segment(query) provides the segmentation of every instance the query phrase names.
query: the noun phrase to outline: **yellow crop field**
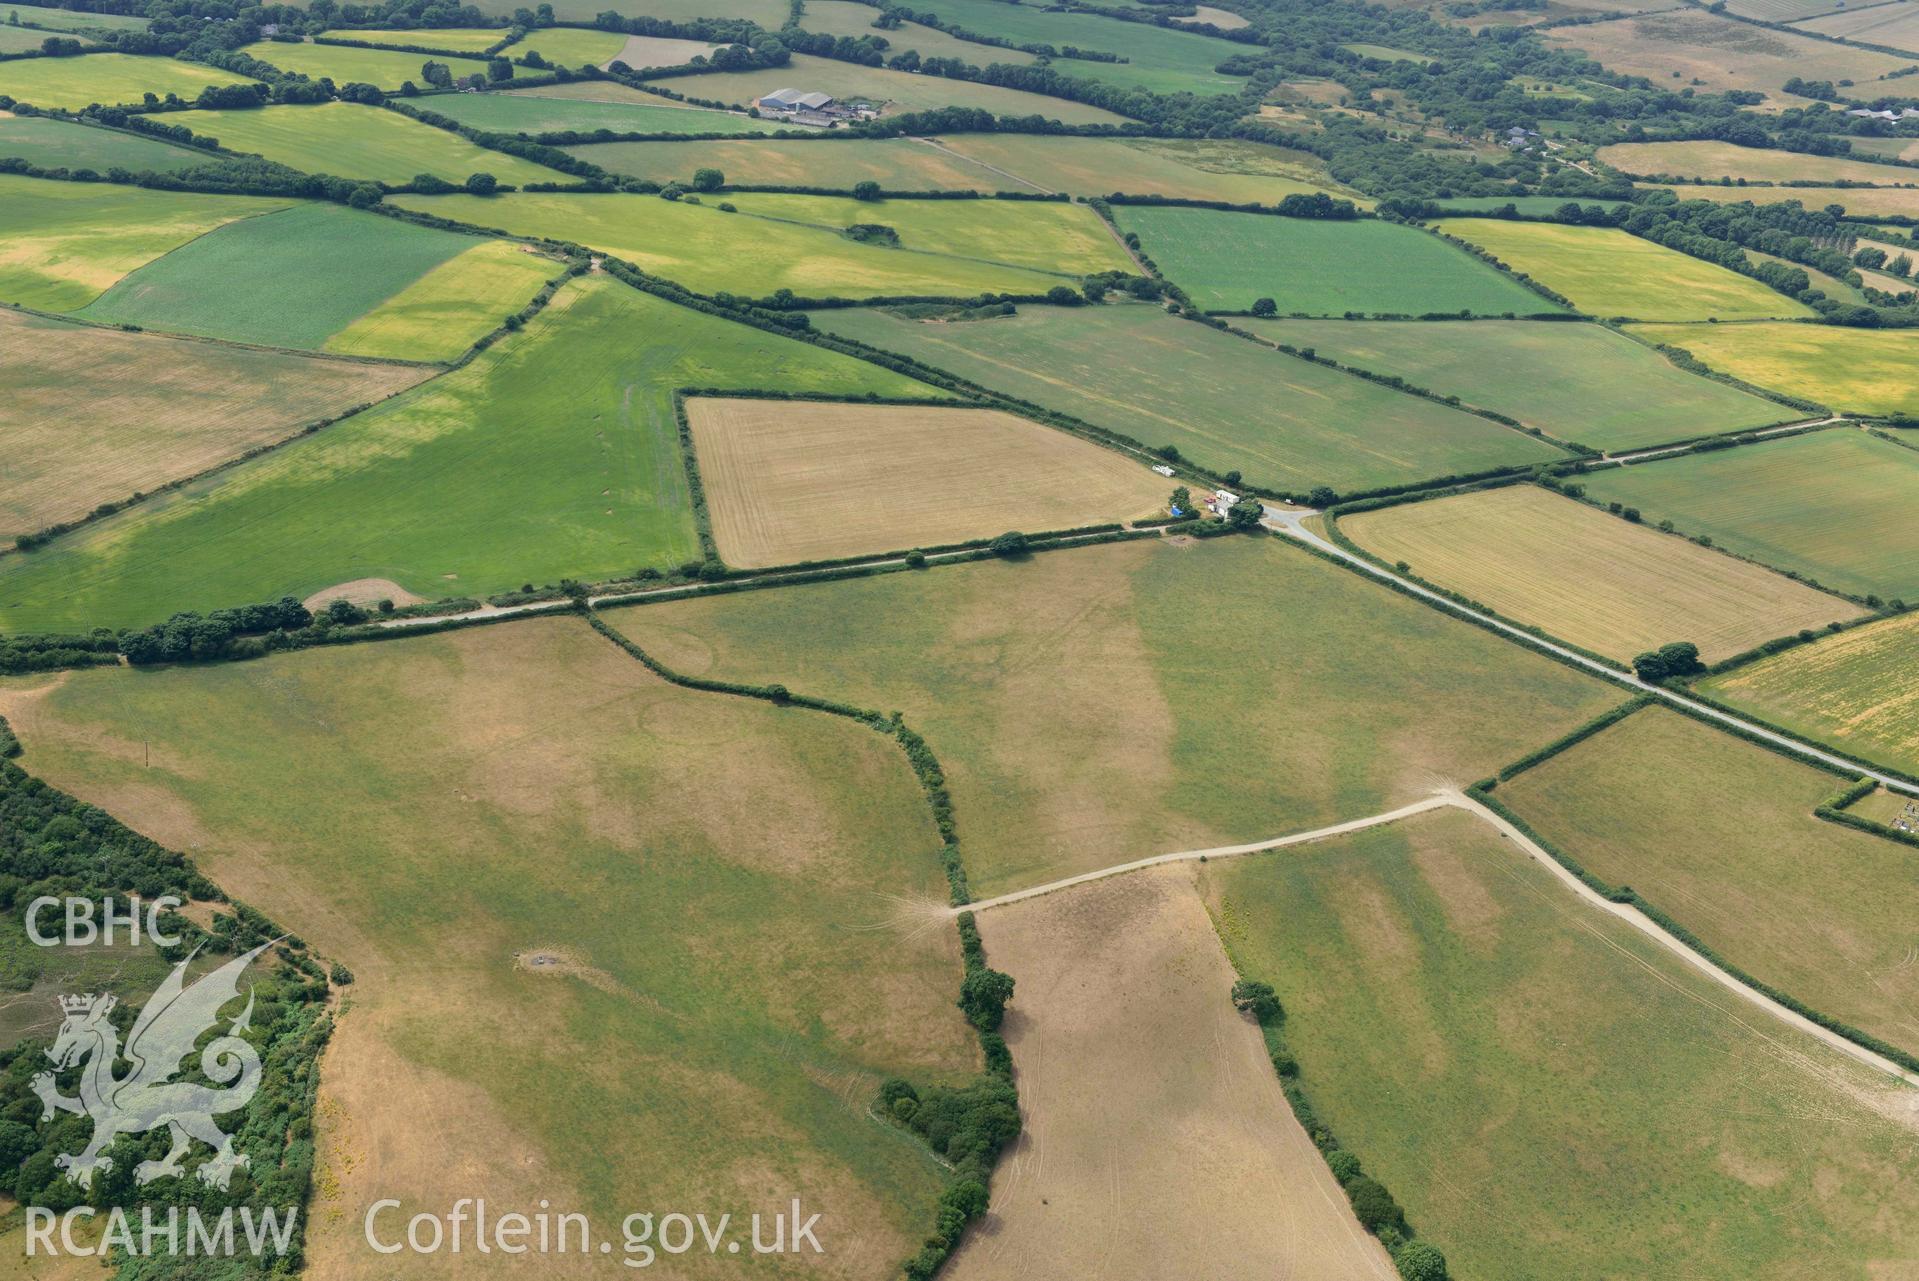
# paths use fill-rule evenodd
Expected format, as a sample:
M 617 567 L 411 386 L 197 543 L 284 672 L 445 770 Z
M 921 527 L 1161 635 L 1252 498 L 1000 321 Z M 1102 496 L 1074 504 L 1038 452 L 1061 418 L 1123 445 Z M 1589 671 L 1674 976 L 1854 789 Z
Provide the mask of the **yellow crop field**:
M 484 241 L 437 266 L 327 340 L 325 349 L 335 353 L 438 362 L 455 358 L 482 335 L 497 327 L 508 315 L 519 311 L 563 269 L 561 263 L 508 242 Z

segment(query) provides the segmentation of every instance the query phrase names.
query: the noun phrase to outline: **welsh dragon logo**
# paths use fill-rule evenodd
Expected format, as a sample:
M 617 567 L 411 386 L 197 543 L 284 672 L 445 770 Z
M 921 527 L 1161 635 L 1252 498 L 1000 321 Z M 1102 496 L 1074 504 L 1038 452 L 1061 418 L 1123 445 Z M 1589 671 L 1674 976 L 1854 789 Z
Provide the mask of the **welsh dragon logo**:
M 171 1130 L 172 1148 L 162 1160 L 141 1162 L 135 1169 L 136 1184 L 183 1173 L 182 1161 L 195 1138 L 215 1151 L 196 1173 L 202 1182 L 225 1191 L 235 1169 L 250 1163 L 212 1118 L 244 1107 L 257 1091 L 262 1069 L 257 1051 L 238 1034 L 248 1028 L 254 1003 L 250 988 L 244 1010 L 199 1053 L 204 1076 L 225 1089 L 174 1080 L 201 1035 L 218 1022 L 220 1009 L 237 996 L 241 974 L 274 940 L 232 960 L 188 986 L 183 979 L 192 955 L 176 964 L 140 1012 L 122 1051 L 118 1032 L 108 1018 L 118 999 L 109 994 L 60 997 L 65 1018 L 48 1055 L 58 1071 L 84 1062 L 77 1100 L 59 1094 L 54 1072 L 40 1072 L 30 1084 L 43 1103 L 42 1120 L 52 1119 L 56 1109 L 90 1117 L 95 1125 L 91 1140 L 81 1153 L 59 1155 L 54 1163 L 82 1188 L 90 1188 L 95 1171 L 111 1171 L 114 1161 L 103 1153 L 119 1135 L 147 1132 L 164 1126 Z M 123 1058 L 132 1066 L 124 1076 L 115 1076 L 115 1063 Z

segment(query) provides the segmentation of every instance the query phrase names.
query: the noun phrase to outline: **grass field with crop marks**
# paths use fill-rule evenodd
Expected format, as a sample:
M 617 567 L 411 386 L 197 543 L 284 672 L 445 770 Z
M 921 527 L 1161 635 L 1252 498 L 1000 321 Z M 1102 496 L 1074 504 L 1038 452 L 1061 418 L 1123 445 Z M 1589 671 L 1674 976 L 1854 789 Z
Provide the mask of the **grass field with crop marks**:
M 1139 234 L 1143 248 L 1170 280 L 1184 288 L 1202 309 L 1245 311 L 1260 297 L 1274 298 L 1280 314 L 1341 315 L 1347 313 L 1416 315 L 1439 312 L 1490 315 L 1557 312 L 1563 308 L 1436 237 L 1413 228 L 1377 220 L 1349 221 L 1315 220 L 1186 208 L 1119 206 L 1113 211 L 1121 229 Z
M 1919 612 L 1820 638 L 1815 645 L 1796 648 L 1705 680 L 1700 687 L 1737 707 L 1812 740 L 1823 742 L 1919 777 L 1919 661 Z
M 1799 417 L 1798 412 L 1679 369 L 1655 353 L 1597 325 L 1516 321 L 1453 323 L 1251 319 L 1238 322 L 1263 337 L 1380 374 L 1395 375 L 1442 395 L 1457 395 L 1467 404 L 1504 414 L 1554 436 L 1605 451 L 1639 448 L 1674 440 L 1772 425 Z
M 384 577 L 421 596 L 482 595 L 571 576 L 590 579 L 678 565 L 699 555 L 670 392 L 688 385 L 898 396 L 937 395 L 932 389 L 863 362 L 673 305 L 605 279 L 589 277 L 567 287 L 523 330 L 430 384 L 217 478 L 109 519 L 16 561 L 0 562 L 0 629 L 30 631 L 151 624 L 182 608 L 205 609 L 294 595 L 365 577 Z
M 808 0 L 799 24 L 806 32 L 856 38 L 877 34 L 889 41 L 888 58 L 910 49 L 926 58 L 952 58 L 983 68 L 994 64 L 1031 65 L 1037 58 L 1028 52 L 965 40 L 912 21 L 884 31 L 875 31 L 874 22 L 880 11 L 870 5 L 851 0 Z
M 512 242 L 484 240 L 440 263 L 325 340 L 324 350 L 339 354 L 412 360 L 446 361 L 455 359 L 473 343 L 522 308 L 563 270 L 563 264 Z
M 1517 272 L 1524 273 L 1572 301 L 1579 310 L 1595 316 L 1674 321 L 1794 318 L 1813 315 L 1808 307 L 1750 278 L 1639 238 L 1617 228 L 1517 222 L 1493 219 L 1446 219 L 1437 224 L 1441 230 L 1479 246 Z
M 1086 196 L 1102 196 L 1118 192 L 1273 205 L 1286 196 L 1325 190 L 1368 206 L 1371 202 L 1345 189 L 1326 172 L 1324 161 L 1309 153 L 1242 140 L 1074 137 L 1027 134 L 992 133 L 955 135 L 938 140 L 941 146 L 978 164 L 1015 175 L 1034 188 Z
M 1364 512 L 1340 519 L 1339 526 L 1351 539 L 1388 563 L 1406 562 L 1422 577 L 1484 603 L 1506 616 L 1621 662 L 1673 640 L 1693 641 L 1710 664 L 1777 637 L 1858 617 L 1862 608 L 1765 569 L 1645 526 L 1635 524 L 1533 485 L 1519 484 Z
M 1219 473 L 1236 470 L 1263 488 L 1304 493 L 1321 484 L 1348 491 L 1560 457 L 1552 446 L 1482 418 L 1300 360 L 1140 304 L 1074 308 L 1022 306 L 1015 317 L 957 323 L 920 322 L 885 310 L 835 310 L 812 313 L 814 325 L 1134 438 L 1151 449 L 1172 444 L 1185 457 Z
M 439 265 L 480 243 L 476 239 L 328 204 L 315 203 L 232 223 L 186 244 L 127 276 L 77 314 L 95 321 L 276 346 L 317 349 L 337 333 Z
M 1612 144 L 1598 149 L 1597 160 L 1632 175 L 1664 175 L 1711 180 L 1724 177 L 1773 182 L 1851 181 L 1891 186 L 1919 184 L 1919 171 L 1836 156 L 1816 156 L 1774 149 L 1747 147 L 1718 140 Z M 1794 199 L 1794 192 L 1747 192 L 1748 199 Z
M 1046 44 L 1061 50 L 1067 46 L 1121 55 L 1126 61 L 1115 63 L 1058 57 L 1051 66 L 1061 75 L 1156 93 L 1237 94 L 1246 83 L 1245 78 L 1222 75 L 1213 70 L 1219 63 L 1244 55 L 1247 47 L 1215 37 L 1108 18 L 1100 15 L 1047 9 L 1040 4 L 1006 3 L 1001 0 L 927 0 L 924 10 L 969 32 L 1004 38 L 1015 44 Z
M 894 228 L 902 248 L 1071 276 L 1132 270 L 1131 260 L 1096 213 L 1085 205 L 1047 202 L 905 199 L 862 201 L 849 197 L 767 193 L 735 193 L 728 198 L 741 213 L 837 231 L 858 224 L 876 223 Z
M 1282 1040 L 1299 1060 L 1301 1084 L 1326 1126 L 1395 1197 L 1460 1278 L 1603 1278 L 1683 1276 L 1701 1281 L 1792 1281 L 1818 1275 L 1870 1278 L 1878 1260 L 1913 1257 L 1919 1246 L 1908 1089 L 1754 1010 L 1629 926 L 1602 915 L 1486 826 L 1464 814 L 1439 814 L 1270 856 L 1206 865 L 1219 930 L 1243 974 L 1272 982 L 1288 1011 Z
M 802 83 L 843 100 L 865 99 L 877 106 L 889 105 L 892 113 L 932 110 L 948 106 L 974 108 L 1005 116 L 1036 115 L 1069 124 L 1117 123 L 1126 118 L 1108 110 L 1065 99 L 959 79 L 910 73 L 794 53 L 788 66 L 748 71 L 705 73 L 692 80 L 670 79 L 659 81 L 661 87 L 743 107 L 772 92 Z
M 1793 570 L 1827 586 L 1861 595 L 1919 599 L 1919 521 L 1912 518 L 1919 501 L 1919 452 L 1874 438 L 1858 430 L 1837 428 L 1763 444 L 1596 472 L 1585 478 L 1590 496 L 1640 507 L 1648 521 L 1671 519 L 1684 534 L 1710 536 L 1722 546 L 1781 569 Z
M 1834 13 L 1812 19 L 1798 25 L 1809 32 L 1886 46 L 1911 52 L 1919 52 L 1919 17 L 1909 3 L 1866 6 L 1862 9 Z
M 1816 819 L 1811 811 L 1847 782 L 1663 708 L 1652 706 L 1500 786 L 1499 798 L 1590 872 L 1613 885 L 1629 885 L 1735 966 L 1826 1014 L 1909 1051 L 1919 1046 L 1919 971 L 1908 960 L 1919 937 L 1907 905 L 1919 888 L 1919 862 L 1908 848 L 1878 836 Z
M 100 503 L 123 500 L 290 433 L 297 425 L 379 399 L 428 377 L 429 369 L 310 358 L 91 327 L 0 309 L 0 466 L 0 541 L 83 516 Z
M 652 70 L 687 65 L 700 58 L 710 58 L 721 46 L 709 42 L 668 37 L 654 37 L 634 35 L 625 38 L 621 45 L 606 62 L 620 62 L 636 73 Z M 583 52 L 588 48 L 583 41 L 577 45 Z
M 323 33 L 322 39 L 351 40 L 379 46 L 406 46 L 441 49 L 458 54 L 480 55 L 507 40 L 512 33 L 509 27 L 471 27 L 465 28 L 431 27 L 411 29 L 370 29 L 338 28 Z
M 748 186 L 814 186 L 849 189 L 860 181 L 874 181 L 890 191 L 923 190 L 1032 191 L 1028 185 L 911 138 L 843 140 L 825 144 L 808 141 L 755 139 L 597 143 L 565 148 L 573 155 L 613 172 L 663 183 L 676 180 L 686 184 L 700 167 L 719 168 L 729 184 Z
M 10 685 L 0 697 L 36 772 L 196 859 L 211 875 L 354 971 L 352 1016 L 339 1020 L 319 1088 L 318 1197 L 306 1248 L 315 1268 L 354 1281 L 433 1275 L 445 1257 L 373 1254 L 362 1221 L 375 1198 L 451 1206 L 458 1197 L 585 1212 L 612 1241 L 633 1206 L 683 1205 L 744 1222 L 802 1197 L 825 1249 L 755 1257 L 755 1276 L 863 1280 L 888 1275 L 919 1246 L 947 1177 L 916 1138 L 868 1116 L 867 1104 L 886 1075 L 964 1084 L 979 1072 L 976 1037 L 953 1005 L 961 970 L 953 925 L 928 930 L 919 908 L 945 902 L 938 841 L 924 798 L 894 741 L 848 720 L 669 686 L 576 619 L 550 619 L 364 647 L 320 649 L 248 663 Z M 595 1265 L 564 1259 L 540 1275 L 586 1275 Z M 152 769 L 119 745 L 147 742 Z
M 1731 326 L 1689 325 L 1633 325 L 1630 332 L 1649 341 L 1682 348 L 1710 367 L 1759 386 L 1848 412 L 1919 415 L 1919 387 L 1911 375 L 1919 355 L 1919 336 L 1908 330 L 1858 330 L 1819 325 L 1778 323 Z
M 19 59 L 0 62 L 0 92 L 37 107 L 79 110 L 95 102 L 107 106 L 141 102 L 146 91 L 164 98 L 171 93 L 191 102 L 206 87 L 246 83 L 244 78 L 206 65 L 169 58 L 109 53 L 96 53 L 73 57 Z
M 620 132 L 753 135 L 773 132 L 783 127 L 777 122 L 728 113 L 678 106 L 671 101 L 608 81 L 581 81 L 520 91 L 435 96 L 425 101 L 428 109 L 472 127 L 493 132 L 534 134 L 605 129 Z M 584 158 L 594 159 L 592 151 L 581 151 Z
M 287 208 L 289 201 L 265 198 L 179 193 L 115 185 L 74 183 L 0 174 L 0 300 L 55 312 L 81 309 L 133 271 L 227 222 Z
M 994 537 L 1010 529 L 1055 530 L 1163 514 L 1169 488 L 1144 463 L 1003 411 L 972 408 L 694 398 L 686 406 L 718 549 L 729 565 L 754 568 Z
M 1587 55 L 1617 74 L 1646 77 L 1658 88 L 1712 92 L 1733 89 L 1780 91 L 1788 79 L 1849 79 L 1863 85 L 1909 64 L 1909 59 L 1758 27 L 1695 8 L 1555 28 L 1546 36 L 1548 44 Z
M 972 892 L 981 897 L 1159 853 L 1266 838 L 1376 812 L 1421 797 L 1443 780 L 1468 780 L 1619 701 L 1603 684 L 1264 536 L 1195 543 L 1139 542 L 1048 552 L 1023 563 L 1000 561 L 624 609 L 609 615 L 620 629 L 679 670 L 726 680 L 773 681 L 867 706 L 902 709 L 938 754 L 953 794 Z
M 422 88 L 428 86 L 421 69 L 428 60 L 446 64 L 456 79 L 486 74 L 487 62 L 478 59 L 329 45 L 264 41 L 244 47 L 240 52 L 288 72 L 298 72 L 313 78 L 329 77 L 341 84 L 356 82 L 369 84 L 393 92 L 409 81 Z
M 460 195 L 395 197 L 388 203 L 513 234 L 574 242 L 627 259 L 644 270 L 704 293 L 727 292 L 758 298 L 785 287 L 801 297 L 919 296 L 972 297 L 984 292 L 1041 293 L 1065 281 L 1061 276 L 908 248 L 890 248 L 855 242 L 830 229 L 722 211 L 715 204 L 695 205 L 636 194 L 585 195 L 540 193 L 490 197 Z
M 48 118 L 16 116 L 0 111 L 0 158 L 20 158 L 42 168 L 92 169 L 102 174 L 117 166 L 136 173 L 144 171 L 169 172 L 214 161 L 218 158 L 206 152 L 124 132 Z
M 228 150 L 255 154 L 305 172 L 405 185 L 422 172 L 458 184 L 475 172 L 491 173 L 502 183 L 564 182 L 571 179 L 555 170 L 502 152 L 477 146 L 456 134 L 381 108 L 335 101 L 316 105 L 282 105 L 246 110 L 192 112 L 176 118 L 197 134 L 214 136 Z

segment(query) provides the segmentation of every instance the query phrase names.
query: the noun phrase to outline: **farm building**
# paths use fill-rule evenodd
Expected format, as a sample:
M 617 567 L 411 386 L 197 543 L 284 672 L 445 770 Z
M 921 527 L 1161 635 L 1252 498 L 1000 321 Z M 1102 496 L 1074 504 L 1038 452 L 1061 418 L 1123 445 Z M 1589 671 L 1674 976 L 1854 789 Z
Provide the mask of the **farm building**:
M 878 113 L 870 105 L 862 102 L 843 103 L 822 92 L 804 92 L 791 88 L 782 88 L 760 98 L 755 103 L 761 115 L 790 120 L 796 123 L 821 127 L 832 127 L 845 120 L 870 118 Z

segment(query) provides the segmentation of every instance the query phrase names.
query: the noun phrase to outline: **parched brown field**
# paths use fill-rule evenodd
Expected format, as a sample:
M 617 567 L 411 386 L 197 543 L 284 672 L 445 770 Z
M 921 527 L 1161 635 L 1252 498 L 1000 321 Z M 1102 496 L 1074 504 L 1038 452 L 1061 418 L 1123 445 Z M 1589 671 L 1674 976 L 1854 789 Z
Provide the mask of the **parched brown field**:
M 82 516 L 98 505 L 152 489 L 289 434 L 298 425 L 389 397 L 439 371 L 431 368 L 319 358 L 93 327 L 0 309 L 0 534 L 0 541 Z
M 1637 525 L 1535 486 L 1522 484 L 1391 507 L 1343 518 L 1338 525 L 1353 541 L 1389 562 L 1407 561 L 1415 574 L 1483 602 L 1504 615 L 1619 661 L 1672 640 L 1693 641 L 1707 662 L 1731 656 L 1768 639 L 1862 614 L 1862 608 L 1762 568 L 1645 526 Z
M 652 69 L 684 65 L 696 57 L 709 57 L 718 46 L 701 41 L 663 37 L 629 36 L 623 46 L 608 62 L 617 61 L 624 63 L 635 72 Z
M 692 398 L 685 404 L 716 542 L 724 559 L 738 567 L 759 567 L 964 541 L 1018 529 L 1036 532 L 1142 517 L 1162 508 L 1172 486 L 1139 462 L 1003 411 L 954 407 Z
M 1629 174 L 1711 179 L 1725 177 L 1767 181 L 1846 181 L 1888 186 L 1919 184 L 1919 171 L 1843 157 L 1815 156 L 1773 149 L 1746 147 L 1723 141 L 1697 140 L 1693 141 L 1612 144 L 1598 149 L 1596 159 Z M 1755 201 L 1793 199 L 1794 191 L 1747 193 Z
M 982 913 L 978 919 L 991 964 L 1016 976 L 1018 987 L 1004 1029 L 1014 1060 L 1025 1131 L 995 1174 L 992 1206 L 944 1274 L 954 1281 L 1038 1281 L 1055 1278 L 1145 1281 L 1203 1277 L 1210 1281 L 1388 1281 L 1396 1275 L 1382 1248 L 1362 1230 L 1318 1151 L 1293 1116 L 1281 1092 L 1259 1029 L 1234 1009 L 1228 995 L 1235 978 L 1187 867 L 1175 866 L 1107 880 Z
M 1661 184 L 1662 188 L 1671 191 L 1681 200 L 1707 200 L 1723 203 L 1750 201 L 1756 204 L 1778 203 L 1791 200 L 1799 201 L 1806 209 L 1821 209 L 1830 204 L 1839 204 L 1850 214 L 1860 217 L 1919 216 L 1919 189 L 1905 187 L 1873 188 L 1821 187 L 1732 187 L 1712 185 Z M 1919 171 L 1899 170 L 1901 174 L 1919 175 Z
M 1648 77 L 1656 88 L 1680 89 L 1698 84 L 1713 91 L 1736 88 L 1779 90 L 1789 78 L 1851 80 L 1863 85 L 1910 63 L 1909 59 L 1763 29 L 1694 8 L 1555 29 L 1547 35 L 1549 42 L 1587 54 L 1615 73 Z

